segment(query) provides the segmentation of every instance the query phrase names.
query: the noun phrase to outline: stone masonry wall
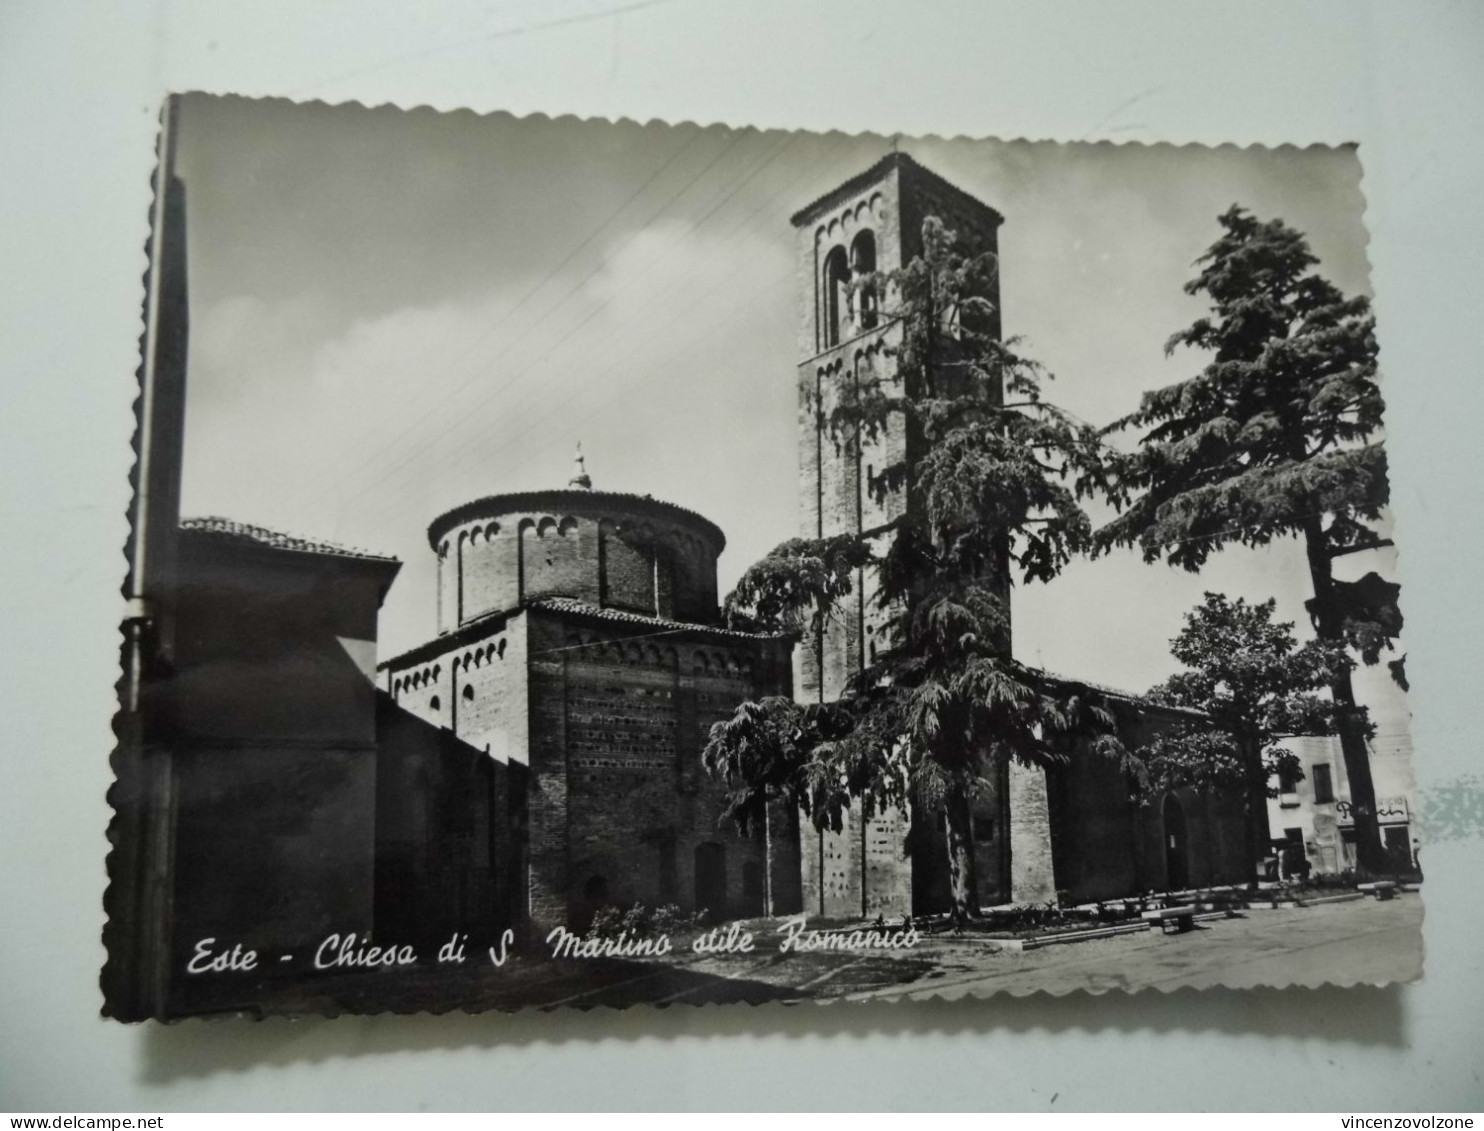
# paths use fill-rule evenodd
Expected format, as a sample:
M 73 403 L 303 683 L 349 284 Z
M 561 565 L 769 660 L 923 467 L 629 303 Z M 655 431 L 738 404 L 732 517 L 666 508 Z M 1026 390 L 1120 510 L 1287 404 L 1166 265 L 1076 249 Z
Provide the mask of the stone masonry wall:
M 680 632 L 652 640 L 625 626 L 585 624 L 557 613 L 532 613 L 531 650 L 532 775 L 529 801 L 532 916 L 541 924 L 582 923 L 601 905 L 668 904 L 730 916 L 762 913 L 766 860 L 762 830 L 744 837 L 719 821 L 727 787 L 704 772 L 699 757 L 711 724 L 728 716 L 740 701 L 787 688 L 787 657 L 780 643 L 766 640 L 696 638 Z M 787 827 L 774 830 L 775 868 L 797 875 L 797 852 Z M 775 888 L 775 895 L 789 889 L 786 877 Z
M 421 719 L 447 729 L 468 744 L 489 754 L 496 762 L 526 762 L 527 729 L 524 625 L 520 617 L 490 621 L 487 630 L 475 637 L 454 638 L 441 651 L 410 661 L 392 661 L 386 673 L 386 683 L 397 705 Z
M 1057 897 L 1055 881 L 1045 771 L 1040 767 L 1028 767 L 1012 761 L 1007 770 L 1010 836 L 1010 896 L 1013 903 L 1053 903 Z
M 439 632 L 446 635 L 481 617 L 514 610 L 523 603 L 545 597 L 566 597 L 594 605 L 705 624 L 714 623 L 717 615 L 716 547 L 684 522 L 624 511 L 622 502 L 609 502 L 596 495 L 589 511 L 576 512 L 583 493 L 573 492 L 576 497 L 572 513 L 514 513 L 473 518 L 449 530 L 439 541 Z

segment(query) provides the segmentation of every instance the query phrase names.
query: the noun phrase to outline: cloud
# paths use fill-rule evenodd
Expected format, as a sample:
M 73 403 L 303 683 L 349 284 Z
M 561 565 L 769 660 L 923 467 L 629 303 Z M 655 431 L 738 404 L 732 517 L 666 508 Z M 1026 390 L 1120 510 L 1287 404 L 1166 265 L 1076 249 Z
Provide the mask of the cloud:
M 434 606 L 422 535 L 428 521 L 446 507 L 482 493 L 564 484 L 574 441 L 583 440 L 601 486 L 673 497 L 716 517 L 757 511 L 752 478 L 715 459 L 718 441 L 763 402 L 776 401 L 775 428 L 750 432 L 750 458 L 773 469 L 781 506 L 768 509 L 744 545 L 759 554 L 792 530 L 791 327 L 756 318 L 791 261 L 778 244 L 741 225 L 715 231 L 674 219 L 609 239 L 591 260 L 546 280 L 519 280 L 452 302 L 405 307 L 347 322 L 319 296 L 231 296 L 201 311 L 193 345 L 185 472 L 186 513 L 216 513 L 398 554 L 408 563 L 388 605 L 387 636 L 410 644 L 430 630 Z

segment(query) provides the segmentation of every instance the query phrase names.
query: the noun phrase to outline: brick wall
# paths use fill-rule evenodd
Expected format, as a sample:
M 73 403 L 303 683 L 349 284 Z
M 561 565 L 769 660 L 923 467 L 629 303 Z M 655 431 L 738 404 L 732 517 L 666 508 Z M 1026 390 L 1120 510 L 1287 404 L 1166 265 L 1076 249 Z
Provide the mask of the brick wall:
M 526 517 L 519 520 L 520 542 L 520 581 L 522 599 L 529 600 L 545 596 L 561 596 L 593 600 L 599 585 L 598 568 L 597 524 L 596 520 L 565 516 L 546 515 L 538 518 Z
M 399 707 L 418 718 L 449 731 L 498 762 L 526 762 L 528 737 L 525 627 L 520 616 L 487 621 L 480 632 L 450 637 L 435 649 L 417 651 L 411 658 L 391 661 L 380 679 Z
M 1089 751 L 1084 742 L 1073 749 L 1070 760 L 1047 775 L 1056 885 L 1074 904 L 1172 887 L 1171 875 L 1163 797 L 1138 797 L 1132 784 L 1112 760 Z M 1240 794 L 1234 791 L 1208 796 L 1181 789 L 1174 798 L 1184 818 L 1185 838 L 1179 849 L 1184 860 L 1185 884 L 1196 886 L 1244 882 L 1249 876 L 1244 861 L 1243 803 Z M 1116 708 L 1121 738 L 1131 750 L 1180 721 L 1179 717 L 1156 708 L 1125 704 Z
M 641 630 L 583 624 L 552 612 L 529 613 L 532 735 L 530 815 L 531 909 L 539 924 L 583 922 L 599 904 L 674 903 L 690 911 L 705 904 L 720 915 L 760 914 L 766 861 L 762 834 L 741 837 L 731 826 L 718 825 L 726 787 L 703 772 L 699 755 L 711 723 L 728 716 L 740 701 L 786 688 L 787 665 L 776 644 L 744 640 L 699 642 L 678 636 L 646 641 Z M 797 857 L 786 820 L 774 833 L 775 856 L 796 871 Z
M 476 524 L 467 531 L 461 531 L 456 540 L 459 566 L 462 572 L 462 581 L 454 579 L 456 587 L 461 585 L 456 595 L 459 608 L 457 621 L 461 623 L 491 613 L 511 609 L 518 601 L 519 560 L 521 532 L 518 528 L 492 521 L 484 524 Z
M 445 635 L 483 616 L 515 609 L 524 602 L 544 597 L 568 597 L 596 605 L 708 624 L 717 619 L 716 555 L 719 548 L 683 521 L 658 518 L 597 498 L 589 511 L 512 513 L 473 519 L 449 530 L 439 543 L 438 631 Z M 584 501 L 581 492 L 573 492 L 575 504 Z
M 183 971 L 199 939 L 215 938 L 223 948 L 237 942 L 266 956 L 256 978 L 276 976 L 279 954 L 304 955 L 330 932 L 369 931 L 373 923 L 373 841 L 376 770 L 374 749 L 292 748 L 266 743 L 232 748 L 184 746 L 176 749 L 174 783 L 176 811 L 171 971 Z M 243 990 L 233 979 L 180 976 L 173 980 L 171 1010 L 179 1012 L 208 1009 Z
M 605 519 L 601 524 L 601 589 L 599 603 L 606 607 L 613 607 L 654 615 L 657 605 L 654 587 L 654 557 L 652 548 L 633 533 L 621 532 L 617 523 Z
M 1066 892 L 1073 904 L 1141 892 L 1156 882 L 1145 861 L 1153 859 L 1140 844 L 1140 824 L 1146 819 L 1132 793 L 1132 785 L 1112 760 L 1095 754 L 1083 743 L 1074 748 L 1068 762 L 1048 774 L 1055 862 L 1055 887 Z
M 462 633 L 390 666 L 383 675 L 393 712 L 381 725 L 378 800 L 378 918 L 401 932 L 454 927 L 483 934 L 517 921 L 525 914 L 525 787 L 529 740 L 527 645 L 525 619 L 519 616 L 485 621 L 479 634 Z
M 842 399 L 853 396 L 860 380 L 869 378 L 888 330 L 847 324 L 841 314 L 838 346 L 828 347 L 828 308 L 821 281 L 827 258 L 834 247 L 848 250 L 863 230 L 875 236 L 877 269 L 890 271 L 900 263 L 895 174 L 832 207 L 827 214 L 799 228 L 800 364 L 798 372 L 801 531 L 807 538 L 860 530 L 883 521 L 902 504 L 892 499 L 881 506 L 870 500 L 866 481 L 867 465 L 878 469 L 904 442 L 892 434 L 872 442 L 830 431 L 826 420 Z M 801 897 L 806 911 L 833 917 L 896 915 L 911 909 L 911 862 L 906 850 L 908 818 L 894 813 L 867 822 L 858 810 L 847 813 L 842 832 L 820 832 L 805 824 L 801 836 Z M 821 638 L 801 640 L 795 656 L 795 696 L 802 701 L 827 701 L 843 695 L 848 682 L 871 658 L 871 648 L 883 616 L 872 607 L 866 572 L 857 571 L 854 594 L 826 625 Z
M 498 902 L 495 880 L 494 806 L 497 780 L 508 770 L 445 730 L 400 709 L 385 695 L 379 700 L 375 819 L 376 855 L 376 910 L 373 938 L 385 945 L 414 944 L 426 949 L 445 942 L 454 931 L 469 933 L 476 943 L 491 939 L 508 920 L 507 910 Z
M 1010 865 L 1010 897 L 1014 903 L 1036 903 L 1055 902 L 1056 896 L 1045 771 L 1039 767 L 1028 767 L 1013 761 L 1007 767 L 1007 784 L 1009 803 Z
M 522 617 L 512 617 L 503 631 L 492 633 L 482 641 L 462 650 L 454 659 L 458 689 L 452 700 L 454 706 L 453 729 L 464 742 L 487 753 L 497 764 L 526 763 L 529 737 L 526 623 Z
M 805 912 L 831 918 L 852 918 L 860 915 L 862 908 L 861 885 L 862 877 L 859 822 L 852 823 L 853 813 L 844 819 L 841 831 L 810 829 L 802 839 L 801 855 L 804 871 L 802 886 Z
M 980 790 L 971 800 L 970 818 L 973 823 L 978 900 L 982 908 L 1011 902 L 1010 857 L 1010 808 L 1004 767 L 997 772 L 987 772 Z M 909 843 L 910 847 L 913 914 L 946 914 L 952 906 L 947 859 L 947 840 L 942 811 L 914 810 Z
M 908 842 L 910 819 L 907 814 L 890 808 L 865 822 L 865 872 L 866 918 L 875 918 L 879 913 L 890 919 L 912 912 L 912 867 Z
M 803 823 L 800 837 L 801 905 L 806 914 L 848 919 L 883 915 L 890 920 L 913 912 L 913 864 L 909 842 L 910 818 L 895 809 L 866 820 L 857 808 L 845 813 L 840 831 L 820 830 Z

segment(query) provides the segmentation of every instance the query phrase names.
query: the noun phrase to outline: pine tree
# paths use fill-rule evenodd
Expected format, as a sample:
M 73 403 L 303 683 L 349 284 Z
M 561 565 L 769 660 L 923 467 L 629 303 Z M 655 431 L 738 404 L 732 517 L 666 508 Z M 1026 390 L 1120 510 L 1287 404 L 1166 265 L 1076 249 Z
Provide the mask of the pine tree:
M 1262 222 L 1235 205 L 1218 220 L 1225 232 L 1198 261 L 1200 272 L 1184 289 L 1208 298 L 1213 312 L 1168 340 L 1167 354 L 1184 345 L 1211 355 L 1197 375 L 1144 395 L 1138 410 L 1107 429 L 1142 429 L 1138 450 L 1113 472 L 1114 498 L 1125 509 L 1094 536 L 1096 550 L 1138 543 L 1145 557 L 1196 571 L 1217 551 L 1229 545 L 1261 546 L 1290 535 L 1303 539 L 1313 594 L 1307 608 L 1319 639 L 1356 648 L 1367 663 L 1376 663 L 1401 630 L 1396 587 L 1373 573 L 1353 584 L 1333 577 L 1333 562 L 1342 555 L 1391 544 L 1374 530 L 1388 495 L 1373 317 L 1366 297 L 1348 297 L 1311 269 L 1318 263 L 1303 235 L 1278 220 Z M 1354 809 L 1360 867 L 1373 873 L 1383 866 L 1363 718 L 1346 668 L 1336 673 L 1329 690 L 1340 709 L 1338 725 Z
M 754 814 L 771 798 L 795 798 L 820 828 L 840 828 L 842 809 L 857 805 L 865 816 L 909 803 L 944 820 L 953 903 L 961 916 L 979 913 L 971 818 L 972 799 L 1011 760 L 1041 766 L 1067 758 L 1068 735 L 1087 736 L 1082 748 L 1122 757 L 1111 712 L 1097 695 L 1016 663 L 1009 652 L 1008 584 L 1012 578 L 1047 581 L 1090 542 L 1091 526 L 1079 500 L 1099 484 L 1101 445 L 1093 431 L 1042 398 L 1043 370 L 995 335 L 988 294 L 995 259 L 959 253 L 954 234 L 931 217 L 923 225 L 923 253 L 898 271 L 875 274 L 858 283 L 881 308 L 891 364 L 858 382 L 828 416 L 829 434 L 840 444 L 868 443 L 891 429 L 908 438 L 900 458 L 868 476 L 867 490 L 896 517 L 872 531 L 785 542 L 747 570 L 725 604 L 731 623 L 815 637 L 853 594 L 858 570 L 870 576 L 872 600 L 888 623 L 876 653 L 837 702 L 801 707 L 783 699 L 744 704 L 732 719 L 713 726 L 705 762 L 734 784 L 732 815 Z

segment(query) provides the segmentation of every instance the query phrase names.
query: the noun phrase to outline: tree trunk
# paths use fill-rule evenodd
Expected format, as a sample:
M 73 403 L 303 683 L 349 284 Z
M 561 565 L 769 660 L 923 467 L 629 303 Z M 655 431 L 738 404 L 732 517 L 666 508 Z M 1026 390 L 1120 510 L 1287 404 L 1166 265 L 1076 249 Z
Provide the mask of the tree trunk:
M 950 790 L 944 804 L 944 814 L 952 908 L 956 920 L 980 915 L 977 885 L 977 871 L 974 847 L 970 801 L 967 793 L 961 785 L 955 785 Z
M 1353 687 L 1349 671 L 1344 671 L 1331 684 L 1331 695 L 1340 709 L 1338 726 L 1349 789 L 1357 852 L 1357 871 L 1364 876 L 1380 875 L 1386 870 L 1376 810 L 1375 794 L 1365 737 L 1358 723 Z M 1321 519 L 1314 517 L 1305 522 L 1305 540 L 1314 593 L 1314 621 L 1317 634 L 1324 640 L 1344 645 L 1343 633 L 1334 604 L 1332 567 Z
M 1271 837 L 1267 807 L 1267 775 L 1262 760 L 1262 748 L 1259 741 L 1249 735 L 1239 739 L 1247 781 L 1244 791 L 1244 843 L 1247 875 L 1245 882 L 1249 888 L 1254 886 L 1260 875 L 1261 864 L 1270 849 Z
M 1210 790 L 1202 790 L 1201 796 L 1206 845 L 1206 879 L 1205 886 L 1215 886 L 1219 881 L 1218 877 L 1221 875 L 1219 846 L 1217 838 L 1217 822 L 1213 814 L 1212 797 Z
M 764 893 L 764 915 L 770 917 L 774 915 L 772 880 L 774 862 L 771 829 L 771 806 L 765 802 L 763 807 L 765 852 L 763 875 Z

